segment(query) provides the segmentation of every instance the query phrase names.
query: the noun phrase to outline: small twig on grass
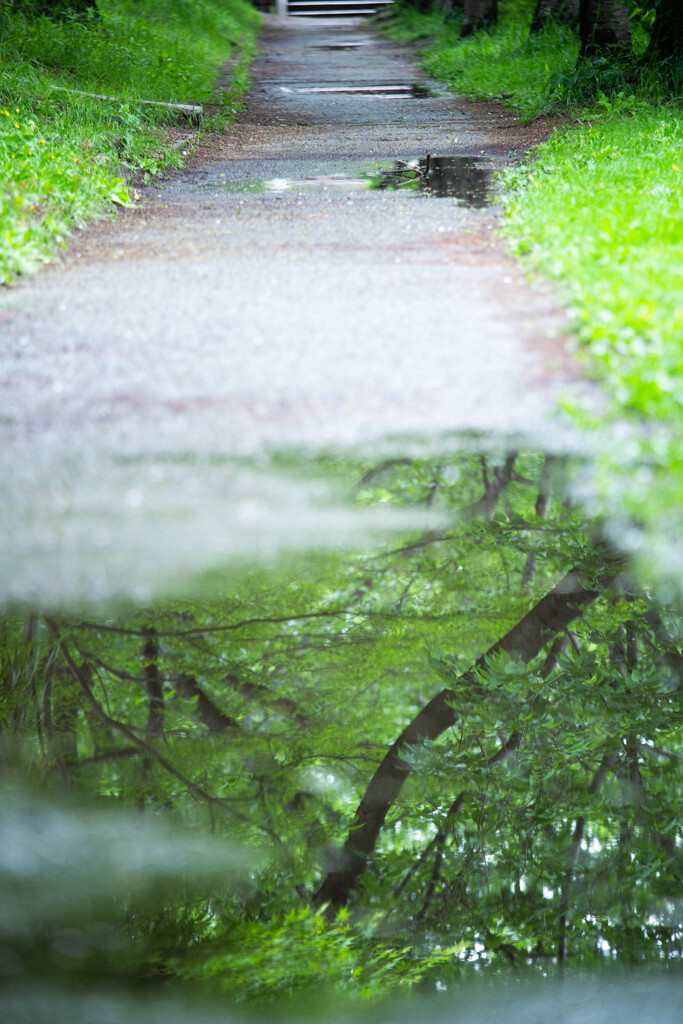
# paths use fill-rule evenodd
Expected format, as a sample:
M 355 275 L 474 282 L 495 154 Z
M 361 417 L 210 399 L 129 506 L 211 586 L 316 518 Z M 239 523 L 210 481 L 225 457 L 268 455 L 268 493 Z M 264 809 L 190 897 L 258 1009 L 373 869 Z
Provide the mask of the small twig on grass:
M 203 118 L 204 112 L 202 105 L 173 103 L 169 102 L 140 99 L 125 101 L 117 97 L 90 93 L 62 86 L 51 85 L 51 89 L 100 101 L 117 102 L 115 103 L 131 102 L 142 105 L 159 107 L 176 112 L 181 116 L 194 123 L 200 123 Z

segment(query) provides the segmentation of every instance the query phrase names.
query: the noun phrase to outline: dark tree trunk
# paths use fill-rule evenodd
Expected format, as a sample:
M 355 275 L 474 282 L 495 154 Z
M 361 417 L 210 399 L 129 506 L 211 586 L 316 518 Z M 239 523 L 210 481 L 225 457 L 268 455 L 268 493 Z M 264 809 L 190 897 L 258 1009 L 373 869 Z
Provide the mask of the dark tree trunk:
M 368 857 L 372 854 L 388 811 L 397 798 L 411 770 L 403 754 L 421 741 L 436 739 L 455 723 L 457 716 L 454 706 L 458 699 L 456 689 L 445 688 L 432 699 L 406 727 L 388 751 L 369 784 L 358 808 L 342 852 L 340 867 L 328 873 L 314 898 L 316 904 L 344 905 L 365 869 Z M 478 673 L 486 668 L 486 659 L 503 651 L 515 655 L 528 664 L 545 646 L 599 596 L 600 591 L 589 591 L 582 586 L 577 572 L 572 571 L 497 643 L 457 680 L 457 690 L 476 690 L 479 686 Z M 600 580 L 600 586 L 607 586 L 613 581 L 614 573 L 606 573 Z
M 15 0 L 14 7 L 33 17 L 43 16 L 58 18 L 75 18 L 79 20 L 85 19 L 89 16 L 99 17 L 96 0 L 22 0 Z
M 145 640 L 142 653 L 144 665 L 143 672 L 148 700 L 149 713 L 146 729 L 147 735 L 158 737 L 162 736 L 164 731 L 164 707 L 163 682 L 158 666 L 159 654 L 159 644 L 155 629 L 151 628 L 142 630 Z
M 42 711 L 49 756 L 54 762 L 67 789 L 72 783 L 69 769 L 76 770 L 78 763 L 77 734 L 78 715 L 82 702 L 82 695 L 70 677 L 66 678 L 55 662 L 56 650 L 49 654 L 43 694 Z
M 568 25 L 575 30 L 579 28 L 579 6 L 580 0 L 538 0 L 530 28 L 531 33 L 538 33 L 549 20 L 556 20 Z
M 656 18 L 652 31 L 648 51 L 659 58 L 683 58 L 683 2 L 679 0 L 661 0 L 656 10 Z
M 175 691 L 187 700 L 197 699 L 196 714 L 200 721 L 207 726 L 210 732 L 215 733 L 223 732 L 229 729 L 239 729 L 238 723 L 232 718 L 226 715 L 214 705 L 201 688 L 194 677 L 183 673 L 175 678 Z
M 453 14 L 456 10 L 462 10 L 464 0 L 436 0 L 436 6 L 448 16 Z M 423 3 L 426 3 L 427 9 L 431 6 L 428 0 L 422 0 Z
M 580 57 L 609 53 L 630 52 L 632 44 L 632 37 L 630 21 L 627 10 L 620 0 L 580 0 L 580 28 L 581 44 Z
M 497 0 L 464 0 L 464 20 L 461 32 L 461 37 L 466 37 L 483 28 L 496 24 L 498 17 Z

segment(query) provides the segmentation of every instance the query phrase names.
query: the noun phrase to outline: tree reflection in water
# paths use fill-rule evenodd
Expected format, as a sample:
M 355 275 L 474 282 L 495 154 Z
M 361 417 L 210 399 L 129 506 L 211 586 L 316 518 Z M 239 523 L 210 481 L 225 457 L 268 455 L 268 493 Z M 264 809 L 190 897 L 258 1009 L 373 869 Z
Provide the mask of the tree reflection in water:
M 563 494 L 563 461 L 537 454 L 504 452 L 425 459 L 331 460 L 329 467 L 352 489 L 354 507 L 406 507 L 437 512 L 442 524 L 370 550 L 310 554 L 270 569 L 255 567 L 228 578 L 202 601 L 176 594 L 153 605 L 75 617 L 68 610 L 3 619 L 2 759 L 8 784 L 0 882 L 6 907 L 1 954 L 12 980 L 5 1003 L 15 1019 L 87 1019 L 87 997 L 72 998 L 73 987 L 110 985 L 110 1019 L 188 1019 L 182 1002 L 157 1002 L 162 982 L 191 1000 L 200 992 L 261 1009 L 291 997 L 291 1012 L 335 998 L 376 1002 L 416 984 L 441 993 L 472 978 L 544 977 L 563 970 L 636 962 L 676 968 L 681 954 L 680 735 L 681 645 L 677 612 L 654 605 L 622 559 Z M 530 1020 L 551 996 L 532 985 L 519 996 Z M 646 999 L 661 999 L 659 1020 L 668 1020 L 670 989 L 664 984 Z M 601 996 L 584 1008 L 582 1019 L 603 1021 Z M 629 995 L 621 1017 L 643 1006 Z M 468 1020 L 484 1019 L 473 995 Z

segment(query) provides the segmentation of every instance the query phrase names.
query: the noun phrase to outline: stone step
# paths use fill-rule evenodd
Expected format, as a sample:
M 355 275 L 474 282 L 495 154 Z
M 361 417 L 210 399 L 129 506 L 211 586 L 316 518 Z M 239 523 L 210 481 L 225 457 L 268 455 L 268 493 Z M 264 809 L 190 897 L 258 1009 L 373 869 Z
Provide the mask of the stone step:
M 394 0 L 286 0 L 286 13 L 290 16 L 320 17 L 367 16 L 375 14 L 381 9 L 394 2 Z

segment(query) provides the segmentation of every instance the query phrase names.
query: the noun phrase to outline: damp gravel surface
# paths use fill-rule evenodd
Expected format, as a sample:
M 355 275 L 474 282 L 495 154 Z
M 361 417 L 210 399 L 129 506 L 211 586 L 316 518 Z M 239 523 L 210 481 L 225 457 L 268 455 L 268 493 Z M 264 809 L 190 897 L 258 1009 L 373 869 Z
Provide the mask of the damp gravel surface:
M 491 174 L 537 137 L 520 129 L 513 114 L 489 105 L 470 106 L 426 80 L 406 51 L 380 38 L 361 20 L 267 18 L 246 111 L 230 135 L 210 141 L 188 168 L 141 190 L 139 207 L 72 239 L 62 262 L 2 293 L 0 304 L 2 341 L 1 510 L 6 529 L 5 596 L 36 601 L 73 561 L 91 581 L 89 593 L 115 562 L 125 593 L 126 565 L 139 564 L 146 529 L 172 557 L 168 573 L 180 572 L 195 536 L 204 564 L 262 540 L 269 552 L 312 534 L 316 500 L 303 488 L 298 499 L 263 480 L 252 463 L 286 448 L 304 454 L 326 450 L 402 451 L 403 438 L 428 451 L 454 430 L 542 439 L 547 446 L 572 445 L 555 417 L 558 398 L 578 386 L 567 349 L 566 322 L 552 291 L 532 287 L 497 239 Z M 411 167 L 417 187 L 371 188 L 373 174 Z M 201 469 L 209 458 L 233 460 L 227 478 Z M 244 475 L 245 501 L 242 496 L 241 459 L 253 460 Z

